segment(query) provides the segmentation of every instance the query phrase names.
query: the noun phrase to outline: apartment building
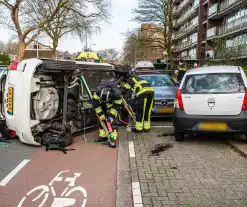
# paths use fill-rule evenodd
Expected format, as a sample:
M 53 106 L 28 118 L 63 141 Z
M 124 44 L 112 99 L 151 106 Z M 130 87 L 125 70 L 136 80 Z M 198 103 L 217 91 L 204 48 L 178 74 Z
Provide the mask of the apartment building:
M 137 55 L 136 53 L 138 60 L 142 60 L 155 61 L 158 59 L 162 59 L 164 56 L 164 49 L 162 45 L 163 39 L 164 38 L 162 34 L 163 32 L 162 28 L 161 28 L 154 24 L 142 24 L 140 29 L 139 36 L 140 40 L 145 42 L 146 41 L 148 43 L 142 43 L 138 46 Z
M 200 60 L 208 57 L 217 59 L 219 57 L 219 42 L 224 45 L 224 49 L 233 51 L 241 48 L 241 52 L 238 58 L 247 58 L 247 0 L 173 0 L 174 7 L 173 16 L 173 51 L 175 59 L 192 60 Z

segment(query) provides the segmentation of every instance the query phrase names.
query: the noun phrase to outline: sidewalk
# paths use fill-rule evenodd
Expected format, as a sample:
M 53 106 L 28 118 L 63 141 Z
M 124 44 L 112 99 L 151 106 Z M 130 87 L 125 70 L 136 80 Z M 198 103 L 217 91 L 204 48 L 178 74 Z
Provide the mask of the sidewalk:
M 239 136 L 237 137 L 232 137 L 227 140 L 227 143 L 231 146 L 243 156 L 247 157 L 247 141 L 245 137 L 243 136 L 239 137 Z
M 247 160 L 242 156 L 235 152 L 226 143 L 224 139 L 216 139 L 209 136 L 201 137 L 188 137 L 184 142 L 180 143 L 174 141 L 174 137 L 162 137 L 158 136 L 162 130 L 153 129 L 150 133 L 142 133 L 138 134 L 121 129 L 120 134 L 120 141 L 118 157 L 117 200 L 117 207 L 151 207 L 200 206 L 227 206 L 231 207 L 238 206 L 247 206 L 247 174 L 246 170 L 247 166 Z M 164 143 L 173 143 L 173 146 L 155 157 L 149 153 L 154 149 L 155 144 Z M 247 146 L 238 142 L 238 146 L 247 149 Z

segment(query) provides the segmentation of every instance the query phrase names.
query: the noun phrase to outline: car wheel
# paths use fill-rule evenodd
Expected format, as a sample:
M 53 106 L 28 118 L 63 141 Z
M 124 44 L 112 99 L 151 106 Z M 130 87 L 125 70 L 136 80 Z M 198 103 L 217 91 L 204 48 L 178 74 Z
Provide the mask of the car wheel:
M 175 130 L 174 134 L 175 136 L 175 140 L 178 142 L 180 142 L 184 140 L 184 136 L 185 136 L 183 132 L 178 132 L 180 131 Z

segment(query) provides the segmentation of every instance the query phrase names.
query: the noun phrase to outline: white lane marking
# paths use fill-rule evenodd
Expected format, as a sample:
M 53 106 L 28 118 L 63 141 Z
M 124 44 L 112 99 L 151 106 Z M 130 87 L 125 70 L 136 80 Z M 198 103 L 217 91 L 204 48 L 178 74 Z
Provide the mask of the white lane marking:
M 173 126 L 172 125 L 168 126 L 162 126 L 156 125 L 158 126 L 151 126 L 151 130 L 153 128 L 173 128 Z M 127 126 L 126 129 L 128 132 L 132 131 L 131 128 L 136 128 L 133 126 Z
M 130 158 L 134 158 L 135 156 L 134 144 L 133 141 L 130 141 L 129 144 L 129 154 Z
M 80 186 L 75 186 L 75 183 L 78 177 L 80 177 L 81 173 L 73 173 L 74 175 L 69 177 L 62 174 L 71 172 L 69 171 L 71 170 L 65 170 L 60 172 L 52 179 L 48 185 L 41 185 L 36 187 L 31 190 L 22 198 L 17 207 L 26 207 L 25 200 L 30 196 L 30 197 L 36 195 L 38 196 L 34 198 L 31 200 L 34 202 L 42 197 L 43 197 L 43 199 L 40 204 L 39 207 L 43 206 L 46 202 L 49 196 L 49 194 L 52 194 L 53 200 L 53 204 L 52 202 L 51 207 L 73 206 L 79 206 L 74 204 L 77 202 L 82 202 L 82 203 L 81 207 L 85 207 L 87 202 L 88 197 L 86 189 Z M 57 195 L 56 192 L 55 187 L 53 187 L 53 182 L 67 182 L 67 186 L 61 195 Z M 73 198 L 73 196 L 74 192 L 79 192 L 83 195 L 77 198 Z M 83 200 L 78 200 L 79 198 L 83 198 Z M 37 195 L 36 190 L 40 193 Z
M 142 197 L 141 193 L 140 186 L 139 182 L 132 182 L 132 191 L 134 203 L 134 207 L 142 207 L 143 205 L 142 201 Z
M 151 128 L 173 128 L 173 126 L 151 126 Z
M 0 182 L 0 186 L 6 186 L 9 181 L 25 166 L 30 160 L 29 159 L 25 159 L 13 170 Z

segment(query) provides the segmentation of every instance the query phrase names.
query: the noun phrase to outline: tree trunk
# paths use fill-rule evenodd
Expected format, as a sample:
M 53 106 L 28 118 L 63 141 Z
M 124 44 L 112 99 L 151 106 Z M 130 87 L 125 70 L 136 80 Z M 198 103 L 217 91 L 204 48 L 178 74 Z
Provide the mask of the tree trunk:
M 58 44 L 58 40 L 55 40 L 54 38 L 53 43 L 52 56 L 53 59 L 57 59 L 57 50 Z
M 25 52 L 26 45 L 25 42 L 23 42 L 19 40 L 18 47 L 18 59 L 19 61 L 23 60 Z

